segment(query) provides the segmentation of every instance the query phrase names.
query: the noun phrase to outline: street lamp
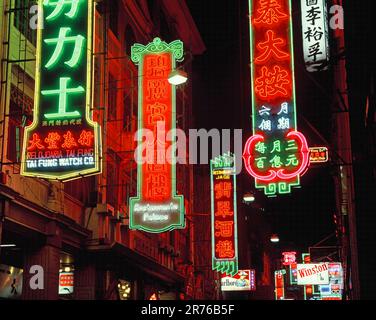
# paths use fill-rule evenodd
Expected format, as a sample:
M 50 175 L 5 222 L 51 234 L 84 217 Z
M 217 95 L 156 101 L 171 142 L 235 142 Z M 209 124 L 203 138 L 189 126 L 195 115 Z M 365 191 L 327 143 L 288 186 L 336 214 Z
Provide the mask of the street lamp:
M 255 201 L 255 197 L 252 193 L 248 192 L 249 193 L 245 193 L 243 197 L 243 199 L 244 203 L 248 204 Z
M 271 242 L 274 243 L 278 243 L 280 240 L 278 235 L 277 234 L 273 234 L 270 239 Z
M 176 86 L 182 84 L 183 84 L 188 81 L 188 76 L 186 72 L 182 70 L 178 69 L 175 69 L 169 74 L 168 81 L 171 84 Z

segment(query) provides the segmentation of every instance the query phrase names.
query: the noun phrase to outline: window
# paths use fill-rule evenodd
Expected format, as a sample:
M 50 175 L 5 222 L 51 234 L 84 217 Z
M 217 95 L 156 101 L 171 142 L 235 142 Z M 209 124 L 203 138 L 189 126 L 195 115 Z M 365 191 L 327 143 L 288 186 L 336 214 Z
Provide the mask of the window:
M 130 94 L 125 94 L 124 97 L 124 107 L 123 126 L 124 130 L 129 131 L 131 131 L 132 127 L 132 101 L 131 96 L 132 92 L 128 93 Z
M 29 23 L 34 14 L 30 14 L 30 7 L 36 4 L 36 0 L 15 0 L 14 24 L 14 25 L 35 47 L 37 34 L 36 30 L 31 29 Z
M 108 98 L 108 119 L 110 120 L 114 120 L 116 119 L 117 99 L 117 81 L 110 73 L 109 77 L 109 81 Z
M 22 147 L 23 137 L 24 131 L 24 127 L 32 123 L 32 118 L 31 116 L 32 112 L 33 100 L 20 91 L 16 87 L 12 85 L 11 88 L 11 95 L 9 111 L 8 136 L 7 158 L 11 162 L 16 163 L 20 163 L 20 158 Z
M 124 44 L 125 42 L 125 49 L 126 53 L 130 58 L 131 54 L 131 48 L 132 46 L 136 41 L 135 35 L 131 26 L 128 24 L 125 31 L 125 39 Z
M 108 203 L 115 208 L 117 208 L 117 204 L 119 203 L 118 199 L 119 181 L 119 177 L 118 179 L 119 173 L 120 160 L 119 156 L 117 156 L 115 152 L 110 149 L 108 150 L 107 161 L 107 173 L 106 177 L 107 181 L 106 182 L 107 186 L 106 191 L 106 202 Z
M 96 188 L 96 181 L 95 176 L 91 176 L 89 177 L 85 177 L 81 179 L 74 180 L 65 182 L 64 185 L 64 189 L 65 193 L 66 193 L 77 200 L 83 203 L 87 201 L 89 196 L 89 192 L 95 190 Z
M 119 7 L 119 2 L 121 1 L 116 0 L 112 0 L 109 4 L 109 27 L 110 29 L 117 38 L 118 36 L 118 25 Z

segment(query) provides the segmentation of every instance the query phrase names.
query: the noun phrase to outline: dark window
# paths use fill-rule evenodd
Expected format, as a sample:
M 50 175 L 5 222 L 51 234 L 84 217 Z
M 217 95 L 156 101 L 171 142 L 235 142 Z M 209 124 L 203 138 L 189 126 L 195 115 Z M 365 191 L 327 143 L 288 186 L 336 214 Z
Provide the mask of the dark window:
M 115 152 L 109 149 L 108 151 L 107 160 L 107 169 L 106 182 L 107 186 L 106 193 L 106 201 L 115 208 L 116 208 L 118 203 L 119 203 L 118 199 L 119 181 L 118 177 L 119 175 L 120 158 L 116 154 Z
M 116 119 L 117 99 L 117 82 L 115 78 L 111 75 L 109 75 L 109 79 L 108 98 L 108 119 L 110 120 L 114 120 Z
M 131 26 L 128 23 L 128 25 L 125 32 L 125 39 L 124 44 L 125 42 L 125 49 L 126 53 L 130 58 L 131 54 L 131 48 L 132 46 L 136 41 L 135 35 Z
M 118 26 L 119 6 L 119 0 L 113 0 L 109 2 L 109 27 L 115 36 L 118 37 Z
M 36 40 L 37 34 L 36 29 L 30 29 L 30 21 L 36 13 L 30 14 L 30 7 L 36 4 L 36 0 L 15 0 L 14 24 L 14 25 L 32 44 L 36 45 Z

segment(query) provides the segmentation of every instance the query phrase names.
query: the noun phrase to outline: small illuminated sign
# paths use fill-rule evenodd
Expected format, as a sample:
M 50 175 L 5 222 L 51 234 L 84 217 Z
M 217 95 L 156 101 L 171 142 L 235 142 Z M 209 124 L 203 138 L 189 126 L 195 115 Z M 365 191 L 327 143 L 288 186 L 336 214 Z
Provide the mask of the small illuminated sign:
M 301 10 L 302 30 L 303 44 L 304 60 L 306 65 L 306 69 L 311 72 L 327 70 L 330 52 L 329 46 L 328 17 L 326 4 L 326 0 L 301 0 Z
M 290 193 L 292 187 L 300 186 L 300 178 L 305 172 L 309 164 L 309 152 L 306 139 L 303 134 L 297 131 L 297 124 L 294 69 L 294 56 L 292 32 L 291 0 L 275 0 L 271 1 L 259 0 L 249 0 L 251 67 L 253 136 L 248 139 L 244 148 L 243 158 L 246 170 L 255 180 L 256 187 L 263 190 L 267 196 Z
M 310 150 L 310 162 L 311 164 L 320 163 L 325 163 L 329 161 L 329 152 L 327 147 L 311 147 Z
M 92 27 L 93 5 L 92 1 L 84 0 L 71 1 L 67 0 L 56 1 L 46 0 L 38 0 L 39 7 L 44 9 L 43 19 L 39 19 L 36 67 L 34 114 L 33 123 L 25 129 L 22 157 L 21 170 L 21 175 L 51 179 L 66 180 L 88 175 L 99 173 L 101 169 L 100 126 L 92 120 L 92 92 L 91 88 L 92 80 Z
M 139 95 L 138 118 L 138 137 L 137 160 L 138 175 L 137 184 L 137 196 L 130 198 L 130 229 L 139 230 L 154 233 L 159 233 L 185 227 L 184 210 L 184 197 L 176 192 L 176 158 L 174 145 L 176 140 L 166 141 L 166 133 L 176 128 L 176 98 L 175 87 L 168 82 L 168 76 L 175 67 L 176 61 L 183 61 L 183 44 L 179 39 L 168 44 L 157 37 L 152 42 L 145 46 L 140 44 L 133 44 L 131 51 L 132 61 L 139 66 Z M 152 136 L 146 143 L 145 151 L 142 147 L 145 142 L 142 136 L 148 132 Z
M 229 153 L 211 160 L 210 164 L 211 174 L 211 214 L 212 252 L 212 262 L 213 270 L 232 276 L 236 275 L 238 271 L 237 215 L 236 182 L 236 169 L 235 156 Z
M 278 270 L 274 272 L 275 288 L 275 300 L 284 300 L 285 298 L 285 279 L 284 279 L 286 272 L 285 270 Z
M 66 295 L 73 294 L 74 290 L 74 273 L 72 272 L 60 272 L 59 275 L 59 295 Z
M 288 266 L 296 262 L 296 252 L 283 252 L 282 254 L 283 256 L 282 261 L 283 265 Z
M 239 271 L 235 276 L 231 277 L 227 275 L 223 274 L 222 273 L 221 280 L 221 291 L 255 291 L 256 287 L 255 270 L 251 269 L 253 270 L 239 270 Z

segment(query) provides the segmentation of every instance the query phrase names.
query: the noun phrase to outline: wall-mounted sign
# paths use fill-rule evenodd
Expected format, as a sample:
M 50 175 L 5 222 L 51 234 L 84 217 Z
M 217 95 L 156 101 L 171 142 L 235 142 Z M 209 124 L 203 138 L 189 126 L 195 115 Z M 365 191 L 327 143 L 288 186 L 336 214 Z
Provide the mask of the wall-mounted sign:
M 296 285 L 297 283 L 297 263 L 295 263 L 297 262 L 293 263 L 289 266 L 290 274 L 290 284 L 292 285 Z
M 326 0 L 301 0 L 302 35 L 303 39 L 303 46 L 304 58 L 307 70 L 310 72 L 320 71 L 328 69 L 328 62 L 330 53 L 329 46 L 328 17 L 326 5 Z
M 297 270 L 298 272 L 297 277 L 298 285 L 325 285 L 329 284 L 328 263 L 319 263 L 315 264 L 311 263 L 312 264 L 297 264 Z
M 343 269 L 341 263 L 332 262 L 328 263 L 329 285 L 320 285 L 319 287 L 322 300 L 342 300 L 342 292 L 344 287 L 343 276 Z
M 184 210 L 184 198 L 176 193 L 176 158 L 174 145 L 176 140 L 166 141 L 166 134 L 171 130 L 175 130 L 176 120 L 176 98 L 175 87 L 168 82 L 168 76 L 175 67 L 175 62 L 183 60 L 183 43 L 177 39 L 169 44 L 156 37 L 152 42 L 147 45 L 136 44 L 132 46 L 131 55 L 132 61 L 139 66 L 138 142 L 137 155 L 138 176 L 137 181 L 137 196 L 130 199 L 130 228 L 155 233 L 163 232 L 185 227 Z M 147 137 L 147 142 L 143 141 L 143 136 Z
M 283 258 L 282 259 L 282 263 L 284 266 L 288 266 L 296 262 L 296 252 L 283 252 L 282 254 Z
M 255 270 L 251 269 L 253 270 L 240 270 L 237 274 L 232 277 L 224 274 L 222 274 L 221 279 L 221 290 L 224 291 L 255 291 L 256 287 Z
M 237 231 L 237 209 L 236 186 L 236 168 L 235 155 L 229 153 L 216 158 L 210 162 L 211 176 L 211 216 L 212 250 L 213 270 L 232 276 L 238 274 L 238 254 Z
M 16 267 L 0 264 L 0 298 L 9 299 L 19 299 L 22 293 L 23 277 L 23 269 L 15 268 Z
M 285 298 L 285 281 L 284 277 L 286 273 L 286 271 L 284 270 L 278 270 L 274 272 L 275 288 L 275 300 L 284 300 Z
M 243 156 L 246 169 L 255 179 L 256 188 L 263 189 L 267 196 L 290 193 L 292 187 L 300 186 L 300 178 L 305 172 L 309 163 L 309 152 L 306 139 L 303 134 L 297 131 L 297 120 L 295 98 L 294 57 L 292 30 L 291 5 L 290 0 L 275 0 L 271 1 L 259 0 L 249 0 L 250 14 L 251 77 L 252 87 L 253 136 L 249 138 L 245 146 Z
M 59 275 L 59 295 L 66 295 L 73 294 L 74 290 L 74 273 L 72 272 L 60 272 Z
M 320 163 L 325 163 L 329 161 L 329 152 L 327 147 L 311 147 L 310 150 L 310 162 L 311 164 Z
M 34 116 L 33 123 L 25 129 L 21 167 L 21 175 L 53 179 L 66 180 L 99 173 L 101 169 L 101 145 L 100 128 L 98 124 L 92 121 L 92 46 L 93 2 L 88 0 L 72 1 L 61 1 L 39 0 L 38 4 L 43 8 L 43 19 L 39 19 L 35 85 Z

